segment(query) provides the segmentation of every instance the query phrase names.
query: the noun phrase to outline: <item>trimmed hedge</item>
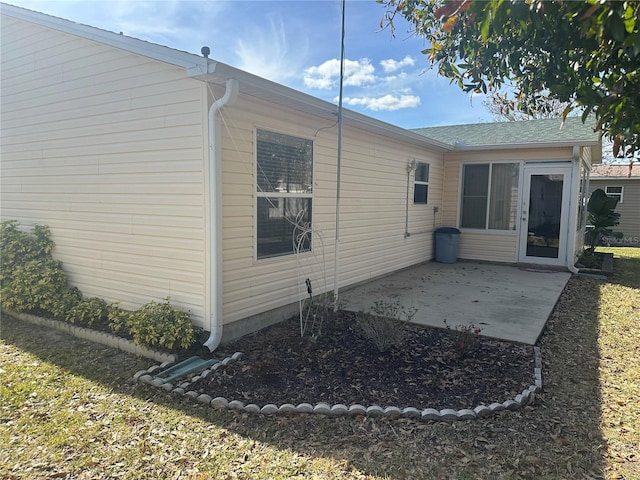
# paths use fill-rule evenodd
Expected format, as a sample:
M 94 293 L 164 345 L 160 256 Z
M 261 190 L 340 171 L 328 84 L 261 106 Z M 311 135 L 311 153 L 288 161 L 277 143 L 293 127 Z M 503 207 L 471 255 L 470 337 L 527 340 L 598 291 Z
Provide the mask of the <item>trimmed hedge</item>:
M 55 244 L 50 237 L 50 229 L 46 226 L 35 226 L 32 232 L 21 231 L 17 220 L 3 221 L 0 227 L 0 277 L 3 308 L 20 313 L 29 313 L 64 321 L 86 327 L 103 327 L 117 334 L 131 336 L 136 344 L 147 347 L 162 347 L 169 350 L 187 349 L 195 342 L 197 330 L 192 324 L 189 312 L 171 306 L 169 296 L 161 303 L 151 302 L 132 312 L 121 309 L 117 304 L 108 305 L 102 298 L 84 298 L 79 288 L 70 286 L 61 262 L 55 260 L 51 254 Z

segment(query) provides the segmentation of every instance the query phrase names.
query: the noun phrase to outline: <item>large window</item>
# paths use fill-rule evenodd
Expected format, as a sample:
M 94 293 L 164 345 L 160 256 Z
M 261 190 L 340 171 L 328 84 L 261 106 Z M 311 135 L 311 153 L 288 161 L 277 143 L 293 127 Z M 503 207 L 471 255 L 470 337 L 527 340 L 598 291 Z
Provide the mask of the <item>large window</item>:
M 467 164 L 463 165 L 460 225 L 463 228 L 489 229 L 496 230 L 515 230 L 518 204 L 519 163 L 487 163 L 485 164 Z
M 297 251 L 309 251 L 311 247 L 311 235 L 303 233 L 311 226 L 312 212 L 313 168 L 313 140 L 258 129 L 256 134 L 257 156 L 257 255 L 259 259 L 291 254 Z
M 425 163 L 418 163 L 415 171 L 414 190 L 414 204 L 428 204 L 428 193 L 429 171 L 429 164 Z

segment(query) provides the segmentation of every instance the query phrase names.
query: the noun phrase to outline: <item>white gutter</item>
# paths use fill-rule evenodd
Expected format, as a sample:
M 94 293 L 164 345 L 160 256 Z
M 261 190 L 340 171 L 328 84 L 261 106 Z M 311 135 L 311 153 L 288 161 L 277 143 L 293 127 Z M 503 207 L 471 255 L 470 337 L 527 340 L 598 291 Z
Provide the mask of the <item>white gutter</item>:
M 219 117 L 218 112 L 225 106 L 234 104 L 239 92 L 239 84 L 237 79 L 227 79 L 225 94 L 210 106 L 208 117 L 209 155 L 209 189 L 210 217 L 209 221 L 210 235 L 210 321 L 209 329 L 210 335 L 204 345 L 212 352 L 217 348 L 221 341 L 223 329 L 223 320 L 222 273 L 223 269 L 222 260 L 222 185 L 221 130 L 219 126 Z
M 487 144 L 483 145 L 467 144 L 464 142 L 456 142 L 454 145 L 454 151 L 470 151 L 493 150 L 527 149 L 540 148 L 553 148 L 574 147 L 577 145 L 572 141 L 559 141 L 555 142 L 538 142 L 524 143 L 502 144 Z M 595 140 L 593 141 L 586 141 L 580 143 L 581 146 L 597 146 L 599 142 Z

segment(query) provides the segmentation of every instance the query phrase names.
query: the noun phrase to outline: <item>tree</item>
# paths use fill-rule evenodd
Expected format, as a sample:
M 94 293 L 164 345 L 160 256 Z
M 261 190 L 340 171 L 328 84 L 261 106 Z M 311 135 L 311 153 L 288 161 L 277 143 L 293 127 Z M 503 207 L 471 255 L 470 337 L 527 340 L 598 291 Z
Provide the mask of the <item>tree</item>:
M 502 93 L 498 91 L 488 91 L 486 100 L 483 100 L 483 104 L 492 115 L 497 119 L 511 121 L 516 121 L 537 119 L 558 118 L 562 116 L 569 104 L 543 94 L 527 97 L 518 97 L 512 98 L 509 92 Z
M 417 35 L 425 37 L 430 46 L 423 51 L 441 75 L 449 78 L 467 92 L 481 92 L 496 91 L 505 85 L 514 84 L 517 98 L 528 98 L 547 93 L 556 100 L 570 103 L 563 113 L 564 117 L 575 107 L 581 107 L 583 122 L 591 115 L 595 116 L 597 130 L 614 142 L 614 155 L 632 157 L 640 148 L 640 2 L 592 0 L 584 1 L 535 0 L 377 0 L 388 8 L 380 25 L 393 27 L 397 15 L 405 17 L 413 26 Z
M 569 103 L 559 101 L 546 95 L 542 95 L 522 98 L 514 97 L 508 92 L 502 93 L 498 91 L 489 91 L 485 100 L 483 100 L 483 104 L 488 111 L 492 114 L 497 121 L 516 121 L 553 118 L 558 118 L 562 116 Z M 608 138 L 604 138 L 602 145 L 602 163 L 609 164 L 629 163 L 633 166 L 634 162 L 634 158 L 627 158 L 615 157 L 613 153 L 613 142 Z M 571 116 L 575 113 L 571 111 Z

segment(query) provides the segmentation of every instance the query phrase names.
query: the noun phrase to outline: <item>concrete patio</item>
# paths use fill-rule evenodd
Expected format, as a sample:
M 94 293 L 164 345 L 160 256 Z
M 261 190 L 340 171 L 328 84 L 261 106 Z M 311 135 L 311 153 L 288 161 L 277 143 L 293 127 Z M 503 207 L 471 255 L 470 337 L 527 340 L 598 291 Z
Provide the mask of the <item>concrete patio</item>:
M 376 301 L 399 302 L 404 306 L 418 308 L 412 323 L 443 328 L 445 318 L 450 327 L 474 324 L 482 329 L 481 335 L 528 344 L 535 344 L 571 274 L 566 272 L 534 268 L 467 262 L 463 261 L 453 264 L 446 264 L 431 262 L 416 266 L 346 290 L 341 293 L 341 301 L 347 311 L 368 311 Z

